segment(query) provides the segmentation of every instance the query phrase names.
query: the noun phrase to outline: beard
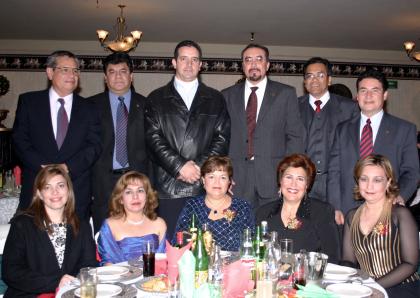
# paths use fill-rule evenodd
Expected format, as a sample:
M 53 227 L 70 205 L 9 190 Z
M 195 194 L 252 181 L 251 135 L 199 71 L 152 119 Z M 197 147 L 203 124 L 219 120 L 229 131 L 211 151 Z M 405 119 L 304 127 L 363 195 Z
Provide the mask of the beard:
M 260 73 L 255 72 L 253 73 L 248 76 L 248 80 L 250 81 L 257 82 L 261 81 L 263 77 L 262 76 Z

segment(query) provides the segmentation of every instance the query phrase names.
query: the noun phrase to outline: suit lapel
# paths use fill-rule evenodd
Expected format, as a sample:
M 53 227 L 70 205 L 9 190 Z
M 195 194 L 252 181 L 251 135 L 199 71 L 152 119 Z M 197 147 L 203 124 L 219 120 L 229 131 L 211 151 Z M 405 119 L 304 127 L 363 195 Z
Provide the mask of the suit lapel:
M 56 141 L 52 123 L 51 110 L 49 96 L 49 92 L 47 89 L 45 92 L 45 96 L 42 96 L 41 100 L 39 102 L 39 114 L 36 116 L 44 123 L 39 127 L 46 127 L 48 131 L 47 137 L 46 138 L 46 142 L 50 143 L 50 147 L 53 148 L 55 147 L 58 152 L 58 147 Z
M 350 140 L 354 147 L 355 152 L 357 152 L 357 156 L 361 155 L 360 154 L 360 114 L 359 116 L 349 121 L 351 121 L 349 125 L 349 130 Z
M 257 129 L 260 123 L 264 120 L 264 118 L 269 110 L 270 110 L 271 106 L 274 102 L 278 93 L 278 91 L 272 88 L 271 80 L 267 80 L 267 84 L 263 99 L 260 110 L 258 115 L 257 124 Z
M 389 115 L 386 113 L 384 113 L 378 130 L 374 145 L 374 152 L 380 152 L 381 148 L 385 148 L 388 145 L 393 142 L 392 137 L 392 124 L 391 126 Z

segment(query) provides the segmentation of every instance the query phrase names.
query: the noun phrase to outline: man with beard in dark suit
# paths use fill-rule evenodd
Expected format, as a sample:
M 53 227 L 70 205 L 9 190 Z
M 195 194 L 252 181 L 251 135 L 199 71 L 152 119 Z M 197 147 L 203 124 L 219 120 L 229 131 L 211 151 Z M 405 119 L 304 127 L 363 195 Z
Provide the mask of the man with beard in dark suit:
M 278 196 L 277 173 L 276 169 L 281 159 L 287 154 L 303 152 L 303 129 L 299 115 L 296 92 L 293 87 L 270 80 L 266 75 L 270 67 L 269 56 L 269 50 L 264 46 L 256 44 L 249 44 L 242 52 L 242 61 L 243 71 L 246 77 L 245 82 L 234 85 L 222 91 L 226 101 L 228 110 L 231 117 L 231 138 L 229 150 L 229 155 L 232 160 L 234 169 L 234 180 L 233 193 L 249 202 L 255 211 L 260 206 L 275 200 Z
M 327 183 L 329 156 L 333 144 L 336 127 L 341 123 L 358 115 L 359 109 L 356 102 L 351 99 L 340 96 L 329 92 L 328 87 L 331 83 L 331 66 L 328 60 L 320 57 L 313 57 L 306 62 L 304 66 L 304 84 L 307 94 L 299 98 L 299 106 L 300 114 L 305 130 L 305 137 L 304 141 L 306 154 L 309 156 L 316 166 L 316 174 L 314 182 L 310 192 L 310 197 L 325 201 L 327 198 Z
M 36 176 L 40 169 L 48 164 L 60 164 L 69 174 L 72 180 L 76 201 L 76 212 L 80 219 L 88 219 L 91 199 L 91 183 L 90 176 L 92 167 L 101 152 L 99 120 L 92 103 L 74 93 L 78 85 L 80 72 L 78 60 L 73 53 L 66 51 L 57 51 L 48 56 L 46 72 L 52 86 L 47 90 L 32 92 L 20 95 L 13 130 L 14 147 L 23 167 L 22 175 L 23 179 L 19 205 L 18 210 L 26 209 L 32 201 L 33 184 Z
M 93 168 L 92 182 L 93 186 L 93 195 L 92 214 L 95 232 L 99 230 L 103 221 L 108 216 L 108 203 L 116 181 L 125 173 L 132 170 L 148 174 L 148 161 L 146 152 L 144 132 L 144 119 L 145 97 L 135 92 L 132 87 L 133 75 L 133 64 L 129 55 L 125 53 L 113 53 L 105 58 L 103 69 L 107 90 L 89 98 L 93 101 L 101 119 L 101 140 L 103 151 Z

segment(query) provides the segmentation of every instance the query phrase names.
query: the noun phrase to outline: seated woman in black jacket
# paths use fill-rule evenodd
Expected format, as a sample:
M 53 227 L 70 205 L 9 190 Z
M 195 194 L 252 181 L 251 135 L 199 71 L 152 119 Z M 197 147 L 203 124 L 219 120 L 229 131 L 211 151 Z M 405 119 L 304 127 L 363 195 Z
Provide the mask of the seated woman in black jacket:
M 74 279 L 82 267 L 97 266 L 95 251 L 95 245 L 89 223 L 80 223 L 75 213 L 75 199 L 71 181 L 65 170 L 59 165 L 48 165 L 41 170 L 35 179 L 33 200 L 29 208 L 23 213 L 15 217 L 12 221 L 11 226 L 4 249 L 2 264 L 2 277 L 8 287 L 4 297 L 35 297 L 42 293 L 54 293 L 57 287 L 60 287 Z
M 311 160 L 305 155 L 301 154 L 294 154 L 284 158 L 278 165 L 277 174 L 278 178 L 280 199 L 274 202 L 264 205 L 258 209 L 257 216 L 257 222 L 266 220 L 270 230 L 278 232 L 279 239 L 288 238 L 293 240 L 293 249 L 295 253 L 302 249 L 309 251 L 315 251 L 327 254 L 329 258 L 329 262 L 336 263 L 339 259 L 339 250 L 338 229 L 335 223 L 334 212 L 333 208 L 327 203 L 315 199 L 309 198 L 307 194 L 312 186 L 315 176 L 315 166 Z

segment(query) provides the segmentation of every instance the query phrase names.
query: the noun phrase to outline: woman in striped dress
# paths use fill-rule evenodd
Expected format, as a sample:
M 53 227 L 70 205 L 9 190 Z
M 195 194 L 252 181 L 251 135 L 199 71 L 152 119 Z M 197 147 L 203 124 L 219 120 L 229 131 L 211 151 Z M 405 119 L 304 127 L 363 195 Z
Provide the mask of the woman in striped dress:
M 358 265 L 388 291 L 389 297 L 420 297 L 420 287 L 419 276 L 416 272 L 418 263 L 419 237 L 417 226 L 413 217 L 407 208 L 394 204 L 398 194 L 398 189 L 389 160 L 383 156 L 377 155 L 370 155 L 363 159 L 359 160 L 355 167 L 354 176 L 356 181 L 355 194 L 356 199 L 364 199 L 364 203 L 359 208 L 349 211 L 346 218 L 343 242 L 343 263 Z

